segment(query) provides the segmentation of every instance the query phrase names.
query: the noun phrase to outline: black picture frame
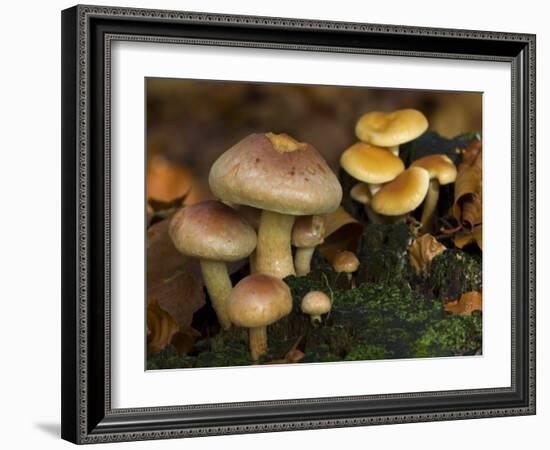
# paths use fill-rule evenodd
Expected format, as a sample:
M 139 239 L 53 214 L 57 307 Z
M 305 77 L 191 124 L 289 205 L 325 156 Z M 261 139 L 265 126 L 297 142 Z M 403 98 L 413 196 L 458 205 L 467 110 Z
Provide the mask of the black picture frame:
M 62 438 L 79 444 L 90 443 L 276 431 L 535 414 L 535 35 L 510 33 L 226 15 L 78 5 L 62 12 Z M 512 262 L 512 382 L 511 387 L 410 394 L 373 395 L 224 404 L 123 409 L 112 409 L 110 398 L 110 148 L 109 144 L 110 44 L 115 40 L 139 40 L 149 42 L 192 42 L 198 44 L 408 56 L 510 62 L 512 69 Z

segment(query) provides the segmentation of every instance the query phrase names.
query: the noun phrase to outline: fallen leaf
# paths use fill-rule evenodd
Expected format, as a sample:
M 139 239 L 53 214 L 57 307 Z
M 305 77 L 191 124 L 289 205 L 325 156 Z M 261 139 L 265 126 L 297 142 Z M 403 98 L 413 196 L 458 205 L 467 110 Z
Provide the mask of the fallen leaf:
M 481 224 L 482 220 L 482 147 L 480 139 L 474 139 L 464 151 L 462 163 L 458 166 L 458 170 L 455 185 L 454 201 L 452 209 L 452 214 L 463 227 L 472 230 L 474 226 Z
M 147 292 L 148 302 L 157 300 L 161 308 L 167 311 L 176 321 L 182 329 L 187 329 L 191 324 L 194 312 L 201 308 L 205 303 L 205 299 L 198 261 L 193 258 L 187 258 L 176 250 L 168 234 L 169 219 L 154 224 L 148 229 L 147 236 Z
M 479 226 L 475 226 L 471 232 L 462 233 L 458 234 L 454 237 L 454 243 L 456 247 L 461 249 L 465 246 L 471 243 L 475 242 L 482 251 L 482 225 L 477 225 Z
M 354 218 L 340 206 L 335 212 L 321 216 L 325 223 L 325 240 L 323 244 L 318 247 L 321 253 L 330 263 L 339 251 L 348 250 L 355 250 L 357 246 L 360 237 L 363 230 L 363 225 Z
M 467 316 L 471 315 L 475 311 L 482 311 L 482 293 L 475 291 L 463 293 L 459 300 L 448 302 L 445 306 L 445 311 L 450 313 L 454 315 L 460 315 Z
M 168 345 L 169 345 L 174 335 L 179 329 L 179 327 L 177 323 L 171 315 L 159 306 L 159 303 L 156 299 L 148 303 L 147 312 L 148 344 L 148 352 L 155 353 L 161 351 Z
M 194 346 L 195 343 L 198 338 L 201 337 L 201 333 L 195 329 L 190 327 L 184 331 L 180 331 L 175 334 L 172 339 L 172 343 L 175 347 L 179 355 L 186 354 L 190 352 Z
M 446 247 L 442 244 L 430 234 L 424 234 L 423 236 L 414 240 L 409 249 L 410 262 L 418 275 L 425 274 L 427 273 L 431 262 L 433 258 L 445 251 Z
M 193 177 L 189 169 L 170 161 L 160 154 L 157 154 L 148 159 L 147 166 L 147 177 L 146 181 L 147 193 L 147 199 L 151 199 L 162 202 L 170 202 L 182 197 L 189 193 L 194 182 Z

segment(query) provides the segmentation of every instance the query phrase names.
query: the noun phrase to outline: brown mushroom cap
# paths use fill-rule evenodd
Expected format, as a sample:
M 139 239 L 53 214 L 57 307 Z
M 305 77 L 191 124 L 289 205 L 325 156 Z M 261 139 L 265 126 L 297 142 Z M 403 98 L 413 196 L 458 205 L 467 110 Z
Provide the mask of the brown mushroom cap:
M 312 215 L 314 216 L 303 216 L 298 218 L 295 222 L 292 233 L 292 244 L 296 247 L 314 247 L 322 243 L 323 243 L 325 234 L 325 223 L 321 216 Z
M 289 287 L 281 280 L 272 276 L 258 273 L 250 275 L 242 279 L 234 287 L 228 300 L 228 311 L 231 322 L 239 327 L 250 328 L 265 327 L 277 321 L 291 312 L 292 308 L 292 299 Z
M 209 176 L 209 184 L 214 195 L 223 200 L 284 214 L 297 215 L 307 215 L 327 213 L 333 211 L 339 206 L 342 196 L 342 189 L 337 178 L 318 151 L 310 144 L 298 142 L 286 134 L 277 135 L 270 133 L 249 135 L 220 156 L 212 165 Z
M 353 252 L 347 251 L 342 251 L 337 253 L 333 261 L 333 267 L 336 272 L 340 272 L 351 273 L 355 272 L 359 266 L 359 260 Z
M 431 179 L 437 179 L 441 185 L 449 184 L 455 182 L 457 174 L 457 170 L 456 167 L 452 161 L 447 155 L 439 154 L 435 154 L 416 159 L 411 165 L 411 167 L 421 167 L 428 171 Z
M 362 141 L 385 147 L 399 146 L 416 138 L 425 132 L 428 127 L 428 122 L 425 116 L 419 111 L 412 109 L 403 109 L 388 113 L 384 112 L 371 112 L 363 115 L 358 121 L 355 128 L 356 136 Z
M 368 183 L 376 184 L 385 183 L 392 180 L 404 170 L 404 165 L 402 160 L 387 149 L 378 147 L 362 142 L 358 142 L 343 152 L 340 158 L 340 164 L 343 169 L 353 177 L 358 180 Z
M 371 206 L 375 212 L 383 215 L 392 216 L 402 215 L 414 210 L 421 204 L 425 197 L 428 190 L 430 179 L 429 174 L 426 170 L 419 167 L 410 167 L 396 178 L 396 179 L 385 185 L 374 195 L 371 202 Z
M 183 254 L 203 259 L 230 262 L 242 259 L 250 255 L 256 246 L 256 234 L 253 228 L 235 211 L 228 206 L 216 201 L 206 201 L 181 208 L 172 218 L 169 227 L 169 234 L 176 248 Z
M 319 316 L 328 313 L 331 309 L 332 303 L 330 299 L 324 292 L 318 291 L 309 291 L 303 298 L 301 304 L 301 309 L 304 314 L 315 316 Z

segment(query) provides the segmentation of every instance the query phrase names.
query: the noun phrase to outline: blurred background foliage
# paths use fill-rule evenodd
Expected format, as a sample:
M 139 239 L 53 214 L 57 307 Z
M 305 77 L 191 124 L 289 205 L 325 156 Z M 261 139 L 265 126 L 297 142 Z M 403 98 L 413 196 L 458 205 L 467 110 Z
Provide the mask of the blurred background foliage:
M 147 80 L 147 154 L 148 160 L 147 197 L 168 202 L 187 193 L 185 203 L 190 204 L 210 197 L 207 180 L 209 168 L 219 155 L 250 133 L 271 131 L 276 133 L 285 132 L 299 140 L 311 143 L 318 149 L 337 173 L 339 155 L 356 140 L 354 133 L 355 122 L 363 113 L 376 110 L 387 111 L 411 107 L 422 111 L 428 119 L 431 130 L 449 138 L 466 132 L 481 130 L 482 95 L 478 93 L 464 93 L 393 89 L 231 82 L 155 78 Z

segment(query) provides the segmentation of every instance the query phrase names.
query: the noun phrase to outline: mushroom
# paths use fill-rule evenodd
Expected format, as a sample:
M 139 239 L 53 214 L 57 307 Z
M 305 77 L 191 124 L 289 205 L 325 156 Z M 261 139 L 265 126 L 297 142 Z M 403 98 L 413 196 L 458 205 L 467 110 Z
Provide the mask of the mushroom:
M 364 142 L 383 147 L 389 147 L 396 157 L 399 153 L 399 145 L 403 144 L 417 138 L 427 130 L 428 126 L 428 122 L 425 116 L 419 111 L 412 109 L 401 109 L 389 113 L 383 112 L 372 112 L 362 115 L 356 125 L 355 132 L 358 139 Z
M 289 287 L 281 280 L 273 276 L 258 273 L 247 276 L 239 281 L 233 289 L 228 299 L 228 311 L 231 322 L 237 326 L 249 329 L 249 343 L 252 361 L 257 361 L 261 355 L 267 353 L 267 334 L 266 327 L 289 314 L 292 309 L 292 299 Z
M 250 206 L 262 209 L 256 252 L 256 271 L 282 278 L 295 273 L 291 249 L 291 234 L 296 216 L 323 214 L 336 210 L 341 202 L 342 188 L 337 178 L 318 151 L 311 144 L 299 142 L 285 134 L 266 133 L 249 135 L 224 153 L 213 163 L 209 175 L 209 184 L 214 195 L 223 201 Z
M 177 250 L 185 255 L 199 258 L 203 280 L 222 329 L 228 329 L 231 324 L 228 316 L 226 302 L 231 291 L 232 286 L 228 273 L 226 262 L 233 262 L 248 257 L 256 246 L 257 238 L 253 228 L 235 211 L 229 207 L 217 201 L 206 201 L 181 208 L 172 218 L 169 227 L 169 235 Z
M 380 188 L 382 184 L 386 183 L 394 179 L 405 170 L 403 161 L 398 157 L 391 153 L 388 149 L 374 146 L 363 142 L 357 142 L 343 152 L 340 158 L 340 165 L 350 175 L 361 182 L 366 183 L 368 190 L 360 184 L 353 187 L 350 193 L 352 197 L 365 205 L 365 209 L 372 222 L 380 222 L 380 218 L 373 214 L 369 204 L 372 197 Z
M 457 174 L 457 170 L 455 165 L 447 155 L 440 154 L 436 154 L 420 158 L 414 161 L 410 167 L 420 167 L 428 171 L 430 177 L 430 181 L 427 195 L 425 199 L 421 218 L 422 228 L 425 230 L 430 226 L 436 209 L 439 197 L 439 191 L 440 185 L 445 185 L 455 182 Z
M 338 273 L 346 273 L 348 282 L 354 287 L 352 284 L 352 274 L 358 270 L 359 264 L 359 260 L 353 252 L 349 251 L 342 251 L 337 253 L 332 263 L 334 270 Z
M 292 232 L 292 244 L 297 248 L 295 254 L 294 262 L 297 276 L 303 276 L 308 274 L 310 270 L 311 259 L 316 246 L 324 243 L 325 229 L 324 221 L 321 216 L 314 215 L 310 216 L 303 216 L 296 219 Z
M 301 304 L 301 309 L 304 314 L 309 315 L 312 324 L 320 323 L 322 319 L 321 320 L 321 315 L 326 314 L 330 312 L 332 304 L 331 300 L 324 292 L 318 291 L 309 291 L 303 298 Z
M 429 175 L 427 171 L 419 167 L 410 167 L 392 181 L 383 186 L 372 198 L 371 205 L 374 211 L 379 214 L 393 217 L 395 222 L 408 213 L 414 210 L 421 204 L 425 197 L 429 186 Z

